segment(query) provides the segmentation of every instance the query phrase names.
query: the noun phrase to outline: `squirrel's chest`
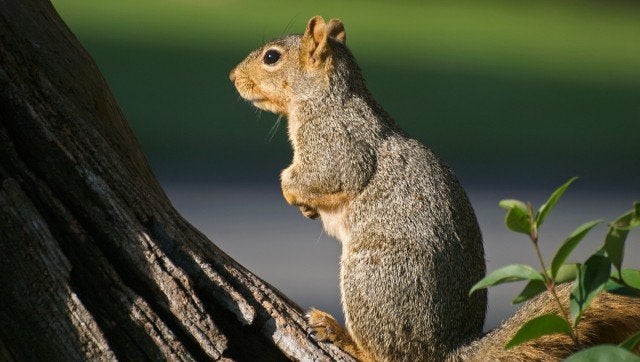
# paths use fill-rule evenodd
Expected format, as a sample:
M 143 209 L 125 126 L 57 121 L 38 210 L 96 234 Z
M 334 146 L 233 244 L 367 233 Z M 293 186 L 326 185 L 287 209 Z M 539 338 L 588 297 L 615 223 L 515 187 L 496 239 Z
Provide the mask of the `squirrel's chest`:
M 348 225 L 346 207 L 342 207 L 332 210 L 318 210 L 326 233 L 337 239 L 343 244 L 347 243 L 350 239 L 351 235 Z

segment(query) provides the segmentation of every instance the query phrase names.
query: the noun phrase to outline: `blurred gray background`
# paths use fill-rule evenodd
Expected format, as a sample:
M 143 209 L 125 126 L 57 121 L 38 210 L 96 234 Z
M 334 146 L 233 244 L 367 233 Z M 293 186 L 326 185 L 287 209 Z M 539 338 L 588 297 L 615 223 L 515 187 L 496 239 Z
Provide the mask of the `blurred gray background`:
M 306 220 L 280 196 L 278 174 L 292 159 L 283 122 L 272 132 L 277 117 L 257 111 L 240 99 L 227 78 L 228 70 L 266 40 L 291 32 L 302 32 L 310 16 L 339 17 L 344 21 L 349 45 L 363 69 L 371 91 L 404 129 L 431 147 L 455 169 L 474 206 L 484 235 L 488 270 L 512 263 L 536 264 L 533 251 L 526 237 L 506 231 L 498 201 L 512 197 L 540 205 L 552 190 L 574 174 L 581 177 L 566 194 L 541 230 L 541 246 L 548 259 L 567 235 L 581 223 L 599 218 L 611 220 L 629 209 L 640 194 L 640 4 L 628 1 L 592 2 L 397 2 L 325 1 L 320 4 L 291 2 L 176 0 L 142 0 L 105 2 L 96 0 L 53 0 L 53 4 L 99 65 L 118 100 L 167 194 L 185 217 L 230 255 L 304 307 L 315 306 L 341 316 L 337 286 L 339 243 L 323 233 L 319 221 Z M 510 303 L 523 285 L 510 284 L 491 289 L 487 327 L 493 327 L 515 309 Z M 571 259 L 581 262 L 602 243 L 607 229 L 599 226 Z M 626 267 L 640 267 L 640 238 L 637 232 L 629 235 Z

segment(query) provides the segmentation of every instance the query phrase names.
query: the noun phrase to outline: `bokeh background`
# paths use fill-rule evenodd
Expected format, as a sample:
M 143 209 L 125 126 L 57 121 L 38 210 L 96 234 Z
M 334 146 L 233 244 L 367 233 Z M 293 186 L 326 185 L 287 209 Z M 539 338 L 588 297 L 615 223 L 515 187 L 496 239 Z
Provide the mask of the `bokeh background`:
M 525 237 L 508 232 L 503 226 L 503 211 L 497 206 L 499 199 L 515 197 L 540 205 L 552 190 L 574 174 L 580 176 L 540 231 L 543 253 L 549 257 L 568 234 L 581 223 L 597 218 L 614 219 L 640 198 L 640 3 L 632 1 L 488 1 L 434 2 L 334 1 L 310 2 L 288 1 L 170 0 L 52 0 L 55 7 L 99 65 L 166 192 L 184 216 L 231 256 L 305 307 L 315 306 L 341 316 L 337 283 L 338 243 L 323 233 L 319 222 L 303 219 L 295 209 L 287 206 L 279 192 L 278 174 L 291 160 L 284 118 L 278 126 L 276 116 L 258 111 L 240 99 L 227 78 L 230 69 L 264 41 L 292 32 L 301 33 L 311 15 L 338 17 L 345 23 L 348 44 L 361 65 L 372 93 L 405 130 L 431 147 L 454 168 L 472 201 L 483 231 L 489 271 L 514 261 L 535 264 L 534 254 Z M 493 327 L 514 310 L 510 303 L 522 285 L 511 284 L 491 289 L 487 328 Z M 576 252 L 574 260 L 581 261 L 601 244 L 607 229 L 600 226 Z M 640 234 L 630 234 L 626 265 L 640 267 Z

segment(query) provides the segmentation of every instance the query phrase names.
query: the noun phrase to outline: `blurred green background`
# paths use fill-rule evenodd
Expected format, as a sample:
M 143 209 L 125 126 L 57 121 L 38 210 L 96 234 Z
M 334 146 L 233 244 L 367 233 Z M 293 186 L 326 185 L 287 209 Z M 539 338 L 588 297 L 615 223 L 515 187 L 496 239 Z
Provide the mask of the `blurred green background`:
M 487 1 L 426 2 L 340 1 L 304 2 L 294 1 L 162 0 L 52 0 L 56 8 L 99 65 L 169 197 L 180 212 L 221 248 L 304 307 L 314 306 L 341 316 L 337 286 L 339 244 L 323 233 L 319 222 L 303 219 L 295 208 L 287 206 L 279 192 L 278 174 L 292 160 L 284 123 L 271 135 L 277 116 L 256 110 L 240 99 L 228 78 L 228 72 L 250 52 L 272 38 L 292 32 L 301 33 L 312 15 L 343 19 L 347 33 L 347 43 L 359 61 L 373 94 L 405 130 L 434 149 L 454 168 L 469 194 L 483 232 L 488 270 L 513 262 L 537 265 L 529 243 L 503 229 L 499 199 L 513 197 L 542 204 L 549 192 L 573 175 L 581 176 L 547 221 L 541 243 L 546 258 L 575 227 L 590 219 L 614 219 L 640 197 L 640 3 L 636 1 Z M 511 284 L 491 289 L 487 327 L 493 327 L 515 308 L 508 303 L 519 291 Z M 603 242 L 604 227 L 573 255 L 580 262 Z M 640 243 L 630 243 L 625 264 L 640 267 Z
M 99 65 L 160 177 L 172 179 L 198 178 L 206 182 L 274 180 L 291 158 L 284 125 L 270 138 L 276 116 L 257 111 L 240 99 L 228 80 L 228 71 L 264 41 L 291 32 L 302 32 L 311 15 L 341 18 L 346 26 L 348 43 L 362 67 L 372 92 L 404 129 L 433 148 L 456 169 L 463 182 L 497 184 L 530 182 L 553 186 L 571 175 L 579 175 L 590 182 L 612 184 L 640 184 L 640 6 L 634 1 L 605 2 L 507 1 L 432 2 L 334 1 L 313 2 L 281 1 L 131 0 L 127 1 L 53 0 L 54 5 Z

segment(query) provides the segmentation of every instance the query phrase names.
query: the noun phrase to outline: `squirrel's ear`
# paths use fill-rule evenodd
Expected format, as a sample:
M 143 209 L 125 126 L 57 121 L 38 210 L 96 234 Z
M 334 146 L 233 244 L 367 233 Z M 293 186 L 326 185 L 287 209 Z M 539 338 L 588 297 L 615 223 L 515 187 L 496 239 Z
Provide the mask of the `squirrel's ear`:
M 345 43 L 346 35 L 343 24 L 340 20 L 333 19 L 327 24 L 321 16 L 315 16 L 310 20 L 302 37 L 302 55 L 303 59 L 313 65 L 322 64 L 331 54 L 331 50 L 328 44 L 328 37 L 341 43 Z
M 344 26 L 342 22 L 338 19 L 333 19 L 327 24 L 328 32 L 328 36 L 339 42 L 339 43 L 346 44 L 346 34 Z

